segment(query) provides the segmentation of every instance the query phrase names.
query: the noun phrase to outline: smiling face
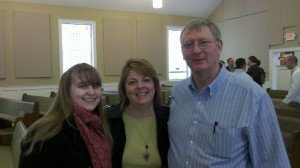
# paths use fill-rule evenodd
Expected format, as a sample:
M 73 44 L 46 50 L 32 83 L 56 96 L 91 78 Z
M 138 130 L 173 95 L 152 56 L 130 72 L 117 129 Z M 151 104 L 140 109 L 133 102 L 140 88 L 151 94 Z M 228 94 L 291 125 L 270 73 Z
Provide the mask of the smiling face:
M 219 68 L 219 57 L 221 53 L 222 47 L 222 41 L 215 41 L 215 40 L 211 31 L 208 26 L 204 26 L 200 28 L 202 29 L 196 29 L 186 30 L 183 34 L 183 39 L 182 44 L 183 46 L 190 43 L 194 44 L 198 44 L 198 45 L 193 45 L 195 46 L 191 49 L 186 49 L 182 46 L 182 51 L 183 57 L 190 68 L 194 74 L 199 73 L 205 73 L 203 72 L 210 74 L 215 71 Z M 199 43 L 203 43 L 205 42 L 211 42 L 209 43 L 211 44 L 204 48 L 200 48 Z
M 152 78 L 136 72 L 137 71 L 131 70 L 130 71 L 127 78 L 125 82 L 125 85 L 126 95 L 129 101 L 129 105 L 139 106 L 140 105 L 152 105 L 153 103 L 153 99 L 155 94 L 155 90 L 154 83 Z
M 99 84 L 91 84 L 80 80 L 78 77 L 74 76 L 75 77 L 72 77 L 71 89 L 70 90 L 71 99 L 81 107 L 89 111 L 93 111 L 97 106 L 99 103 L 101 99 L 101 85 Z

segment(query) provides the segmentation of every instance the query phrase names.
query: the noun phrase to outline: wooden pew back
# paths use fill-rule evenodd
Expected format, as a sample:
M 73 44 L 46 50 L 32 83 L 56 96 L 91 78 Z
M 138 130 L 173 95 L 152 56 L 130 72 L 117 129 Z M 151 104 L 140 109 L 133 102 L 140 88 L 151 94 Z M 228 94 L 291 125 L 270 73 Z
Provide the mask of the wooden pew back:
M 298 168 L 300 165 L 300 108 L 295 108 L 289 107 L 286 105 L 282 105 L 281 103 L 282 99 L 274 98 L 272 98 L 276 113 L 280 127 L 286 147 L 290 161 L 292 168 L 296 167 Z
M 161 101 L 163 105 L 170 106 L 171 102 L 171 91 L 173 87 L 173 85 L 163 84 L 161 86 Z
M 45 115 L 51 105 L 54 100 L 54 98 L 49 97 L 37 96 L 33 95 L 29 95 L 25 93 L 24 93 L 22 97 L 22 101 L 31 102 L 38 102 L 39 104 L 39 114 L 41 115 Z
M 10 144 L 4 146 L 0 146 L 0 160 L 1 166 L 5 167 L 6 168 L 18 168 L 19 161 L 19 157 L 21 152 L 20 142 L 22 138 L 25 134 L 27 130 L 27 129 L 22 121 L 21 120 L 17 122 L 15 128 L 14 127 L 12 138 Z
M 17 168 L 19 163 L 19 157 L 21 153 L 21 151 L 20 142 L 22 138 L 25 134 L 27 130 L 27 129 L 22 121 L 18 121 L 16 125 L 12 136 L 12 139 L 10 147 L 12 155 L 12 159 L 15 167 Z
M 269 88 L 267 88 L 267 92 L 271 98 L 275 98 L 284 99 L 288 93 L 288 91 L 286 90 L 273 90 Z
M 38 103 L 32 102 L 28 102 L 17 100 L 5 98 L 0 98 L 0 119 L 11 122 L 13 124 L 17 122 L 18 120 L 22 119 L 24 123 L 27 127 L 29 126 L 39 118 L 39 115 L 37 110 L 38 106 Z
M 51 91 L 50 96 L 51 98 L 55 98 L 57 93 L 53 91 Z

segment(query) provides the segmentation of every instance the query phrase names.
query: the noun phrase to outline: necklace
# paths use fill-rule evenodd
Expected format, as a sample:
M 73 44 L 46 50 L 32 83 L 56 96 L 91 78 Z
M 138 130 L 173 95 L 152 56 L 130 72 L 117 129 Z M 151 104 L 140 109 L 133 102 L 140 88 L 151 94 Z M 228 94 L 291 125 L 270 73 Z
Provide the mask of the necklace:
M 133 126 L 135 129 L 133 131 L 135 130 L 136 132 L 144 143 L 145 145 L 145 152 L 143 153 L 143 157 L 146 162 L 148 161 L 150 156 L 149 147 L 149 143 L 151 136 L 153 132 L 153 128 L 156 120 L 154 115 L 150 117 L 144 118 L 134 117 L 129 115 L 127 110 L 127 114 L 125 111 L 125 113 L 128 117 L 132 118 L 131 121 L 134 126 Z M 143 126 L 141 126 L 142 123 Z M 140 129 L 143 128 L 145 129 Z M 140 122 L 141 124 L 139 124 Z M 146 124 L 148 125 L 145 125 Z
M 145 138 L 141 132 L 142 132 L 137 125 L 136 129 L 137 127 L 137 131 L 140 136 L 143 140 L 145 144 L 145 153 L 143 155 L 145 161 L 147 162 L 150 156 L 149 149 L 149 142 L 151 135 L 153 127 L 155 120 L 155 118 L 150 119 L 152 120 L 150 127 L 148 132 L 149 132 L 147 139 L 145 139 Z

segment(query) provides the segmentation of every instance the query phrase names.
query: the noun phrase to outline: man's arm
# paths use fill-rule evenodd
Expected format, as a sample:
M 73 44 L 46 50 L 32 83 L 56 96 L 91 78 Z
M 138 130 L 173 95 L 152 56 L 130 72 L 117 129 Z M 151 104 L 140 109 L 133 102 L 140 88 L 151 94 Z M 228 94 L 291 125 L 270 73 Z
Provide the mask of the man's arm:
M 284 144 L 282 134 L 278 122 L 274 107 L 271 100 L 266 93 L 262 97 L 258 105 L 257 113 L 249 128 L 247 136 L 249 141 L 249 147 L 250 159 L 253 167 L 276 168 L 289 168 L 290 166 L 289 160 L 288 158 L 286 149 Z
M 288 103 L 294 100 L 296 95 L 296 94 L 300 92 L 300 70 L 297 70 L 299 71 L 293 73 L 292 75 L 292 79 L 290 88 L 288 94 L 283 101 L 283 102 L 287 104 Z

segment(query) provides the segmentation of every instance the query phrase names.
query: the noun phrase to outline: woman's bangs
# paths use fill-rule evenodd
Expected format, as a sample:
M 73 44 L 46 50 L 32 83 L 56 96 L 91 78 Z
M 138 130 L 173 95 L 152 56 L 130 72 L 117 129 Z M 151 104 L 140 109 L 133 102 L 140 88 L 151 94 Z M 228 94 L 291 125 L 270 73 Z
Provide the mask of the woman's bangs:
M 78 73 L 78 77 L 81 81 L 92 84 L 97 84 L 101 85 L 101 80 L 97 72 L 96 72 L 91 69 L 85 69 L 79 72 Z

